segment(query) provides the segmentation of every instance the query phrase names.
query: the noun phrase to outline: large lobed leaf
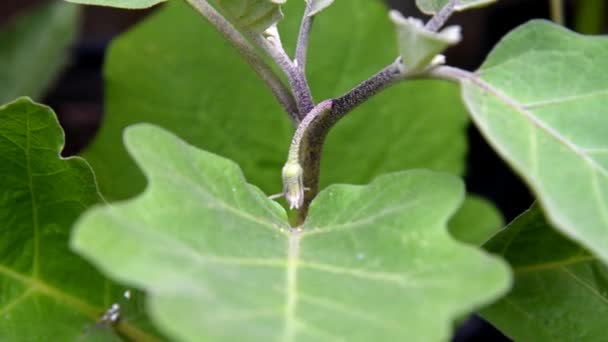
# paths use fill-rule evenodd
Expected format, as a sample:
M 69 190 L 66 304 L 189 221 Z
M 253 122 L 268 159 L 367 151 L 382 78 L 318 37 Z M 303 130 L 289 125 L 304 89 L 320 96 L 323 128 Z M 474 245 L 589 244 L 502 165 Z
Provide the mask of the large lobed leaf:
M 605 339 L 608 322 L 608 269 L 595 257 L 581 247 L 555 232 L 551 226 L 547 223 L 538 207 L 534 207 L 519 217 L 500 233 L 485 245 L 488 251 L 501 255 L 512 265 L 515 276 L 515 284 L 510 293 L 495 304 L 482 311 L 482 316 L 516 341 L 601 341 Z
M 29 96 L 37 99 L 42 96 L 49 86 L 56 78 L 67 61 L 70 47 L 76 37 L 79 20 L 79 12 L 77 6 L 59 1 L 54 1 L 16 18 L 0 31 L 0 105 L 20 96 Z
M 260 186 L 267 193 L 281 192 L 280 171 L 286 157 L 293 126 L 267 90 L 218 33 L 190 8 L 179 3 L 172 3 L 114 42 L 110 50 L 106 66 L 106 113 L 100 133 L 85 155 L 96 171 L 102 192 L 112 200 L 132 196 L 144 188 L 144 178 L 129 158 L 121 142 L 122 131 L 127 125 L 138 122 L 149 122 L 163 126 L 193 144 L 236 161 L 253 184 Z M 349 115 L 330 133 L 324 152 L 322 167 L 322 182 L 324 186 L 335 182 L 364 183 L 383 173 L 411 168 L 428 168 L 460 174 L 464 168 L 466 114 L 459 98 L 457 87 L 438 81 L 417 81 L 401 84 L 379 95 Z M 315 32 L 311 41 L 308 72 L 313 90 L 319 99 L 338 96 L 395 59 L 394 31 L 381 2 L 365 0 L 337 1 L 315 20 Z M 286 17 L 280 27 L 286 46 L 294 46 L 305 1 L 289 1 L 284 7 Z
M 429 171 L 410 171 L 383 176 L 366 186 L 334 185 L 323 191 L 313 202 L 306 222 L 298 229 L 290 229 L 284 210 L 255 187 L 248 185 L 237 165 L 223 158 L 188 145 L 162 129 L 149 125 L 139 125 L 126 131 L 126 145 L 149 179 L 149 186 L 142 196 L 126 202 L 97 208 L 89 212 L 76 224 L 73 247 L 110 275 L 146 290 L 150 295 L 150 310 L 158 325 L 176 339 L 194 341 L 206 340 L 289 341 L 347 340 L 351 341 L 390 340 L 437 341 L 449 338 L 452 319 L 496 298 L 505 292 L 509 284 L 508 271 L 501 261 L 454 241 L 446 231 L 446 221 L 463 200 L 463 186 L 456 177 Z
M 478 127 L 496 149 L 526 180 L 538 196 L 548 218 L 555 227 L 582 244 L 604 261 L 608 262 L 608 133 L 608 74 L 604 71 L 608 58 L 608 38 L 582 36 L 545 21 L 533 21 L 517 29 L 505 37 L 490 55 L 478 72 L 479 77 L 463 81 L 463 96 Z
M 68 239 L 71 225 L 84 210 L 99 200 L 94 177 L 87 163 L 81 158 L 61 159 L 58 154 L 63 144 L 63 135 L 56 118 L 49 108 L 35 104 L 31 100 L 23 98 L 0 108 L 0 341 L 28 341 L 39 340 L 70 341 L 79 338 L 88 338 L 89 334 L 107 330 L 105 334 L 115 334 L 106 325 L 97 323 L 104 312 L 113 302 L 121 298 L 125 289 L 110 282 L 84 261 L 68 249 Z M 135 339 L 151 338 L 132 323 L 141 321 L 141 306 L 138 297 L 123 304 L 123 320 L 116 327 L 120 333 Z

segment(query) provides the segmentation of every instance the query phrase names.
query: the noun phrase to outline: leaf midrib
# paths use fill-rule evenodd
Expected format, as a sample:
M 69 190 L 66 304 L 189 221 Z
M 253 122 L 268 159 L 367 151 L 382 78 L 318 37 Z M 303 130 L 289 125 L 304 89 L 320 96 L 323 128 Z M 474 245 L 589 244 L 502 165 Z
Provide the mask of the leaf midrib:
M 4 265 L 0 265 L 0 273 L 21 283 L 27 287 L 24 292 L 31 291 L 36 291 L 58 300 L 61 304 L 65 304 L 75 309 L 79 312 L 94 320 L 98 318 L 100 312 L 103 312 L 103 309 L 97 308 L 50 285 L 33 276 L 27 276 L 15 271 Z
M 30 118 L 33 111 L 26 111 L 25 115 L 26 119 L 26 145 L 25 149 L 26 167 L 27 173 L 32 215 L 33 239 L 34 247 L 32 265 L 32 271 L 33 277 L 37 276 L 39 272 L 39 250 L 40 246 L 39 239 L 39 221 L 38 210 L 33 179 L 33 171 L 32 171 L 30 154 L 31 150 L 31 139 Z
M 552 127 L 547 124 L 536 117 L 534 113 L 527 110 L 525 106 L 476 75 L 471 73 L 467 73 L 467 78 L 481 89 L 492 94 L 500 101 L 520 114 L 536 127 L 549 135 L 562 145 L 566 147 L 577 155 L 594 169 L 606 177 L 608 177 L 608 170 L 605 169 L 586 153 L 585 152 L 584 148 L 579 147 L 562 135 Z
M 514 267 L 513 269 L 514 273 L 519 274 L 534 272 L 555 270 L 560 268 L 574 265 L 580 263 L 597 261 L 598 259 L 592 255 L 582 255 L 584 256 L 579 256 L 561 260 L 536 264 Z
M 301 235 L 301 230 L 297 228 L 291 230 L 288 239 L 288 246 L 286 270 L 286 280 L 285 287 L 286 299 L 284 324 L 285 328 L 283 337 L 283 341 L 290 342 L 295 340 L 296 334 L 296 327 L 297 321 L 296 316 L 298 297 L 298 292 L 297 281 Z
M 506 297 L 501 300 L 505 303 L 511 306 L 525 315 L 532 324 L 537 325 L 541 330 L 547 334 L 547 336 L 552 338 L 551 342 L 552 341 L 562 341 L 552 334 L 554 332 L 549 330 L 542 324 L 537 323 L 540 321 L 536 316 L 529 312 L 517 303 L 507 297 Z

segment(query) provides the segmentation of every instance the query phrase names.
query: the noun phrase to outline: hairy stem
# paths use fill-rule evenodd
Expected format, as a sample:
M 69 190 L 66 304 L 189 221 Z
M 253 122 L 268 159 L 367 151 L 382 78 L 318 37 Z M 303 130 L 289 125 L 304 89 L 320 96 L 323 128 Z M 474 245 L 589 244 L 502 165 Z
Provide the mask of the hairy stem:
M 252 32 L 248 32 L 249 37 L 265 51 L 277 64 L 285 74 L 287 77 L 293 93 L 299 113 L 298 121 L 302 120 L 306 115 L 309 112 L 314 108 L 314 104 L 308 82 L 303 72 L 297 67 L 294 64 L 280 46 L 272 43 L 260 34 Z
M 305 11 L 302 20 L 299 32 L 295 55 L 296 57 L 296 66 L 300 69 L 303 74 L 305 74 L 306 65 L 307 61 L 307 55 L 308 45 L 314 17 L 309 15 L 311 11 L 311 7 L 309 2 L 307 2 Z
M 429 20 L 425 26 L 426 29 L 433 32 L 436 32 L 443 27 L 449 18 L 450 18 L 459 2 L 459 0 L 450 0 L 446 5 Z
M 318 185 L 321 148 L 325 137 L 312 134 L 310 133 L 317 132 L 311 128 L 320 123 L 329 114 L 332 107 L 332 100 L 327 100 L 322 102 L 311 110 L 298 126 L 294 134 L 289 151 L 288 157 L 282 172 L 285 197 L 291 209 L 299 209 L 300 222 L 305 218 L 310 202 L 316 195 L 318 191 Z M 318 148 L 311 148 L 311 146 L 318 146 Z
M 299 125 L 294 135 L 287 162 L 283 170 L 284 193 L 291 208 L 297 208 L 299 223 L 303 222 L 307 214 L 310 203 L 316 196 L 319 190 L 320 167 L 322 150 L 325 139 L 331 128 L 344 116 L 353 109 L 384 89 L 404 78 L 400 58 L 344 95 L 336 99 L 323 101 L 312 110 Z M 296 187 L 300 192 L 293 191 Z M 297 176 L 302 180 L 298 182 Z
M 456 83 L 460 83 L 465 80 L 474 84 L 485 92 L 492 94 L 499 98 L 504 102 L 516 108 L 521 106 L 511 98 L 498 89 L 481 78 L 475 73 L 454 67 L 446 66 L 441 66 L 429 70 L 425 74 L 421 75 L 421 78 L 428 78 L 439 79 L 449 81 Z
M 465 79 L 472 81 L 477 84 L 481 86 L 482 88 L 486 88 L 486 86 L 479 83 L 486 83 L 478 77 L 475 73 L 465 70 L 454 67 L 446 66 L 439 66 L 434 68 L 430 69 L 422 75 L 422 77 L 438 79 L 459 83 L 461 81 Z
M 487 92 L 495 95 L 507 103 L 512 103 L 514 101 L 493 86 L 482 79 L 476 74 L 472 72 L 454 67 L 446 66 L 440 66 L 429 70 L 425 73 L 421 75 L 421 78 L 428 78 L 439 79 L 459 83 L 464 80 L 468 80 L 483 90 Z M 512 104 L 516 107 L 520 105 Z
M 374 75 L 367 80 L 361 83 L 353 89 L 340 97 L 335 99 L 332 108 L 331 114 L 328 118 L 330 127 L 342 117 L 355 108 L 366 101 L 370 98 L 386 88 L 401 80 L 405 77 L 403 70 L 401 59 L 400 58 Z
M 187 0 L 187 2 L 209 21 L 214 27 L 219 32 L 223 35 L 225 39 L 231 43 L 245 60 L 270 89 L 278 101 L 295 122 L 300 122 L 300 117 L 296 102 L 292 94 L 270 67 L 258 54 L 256 50 L 241 34 L 236 28 L 204 0 Z

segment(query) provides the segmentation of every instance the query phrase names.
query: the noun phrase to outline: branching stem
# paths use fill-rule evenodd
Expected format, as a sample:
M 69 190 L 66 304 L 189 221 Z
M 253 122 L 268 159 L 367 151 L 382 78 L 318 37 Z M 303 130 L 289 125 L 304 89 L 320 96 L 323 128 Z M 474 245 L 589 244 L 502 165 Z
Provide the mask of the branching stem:
M 405 78 L 404 71 L 400 57 L 397 60 L 383 69 L 342 96 L 334 100 L 330 117 L 331 122 L 328 123 L 329 128 L 342 117 L 358 106 L 363 103 L 376 94 L 401 80 Z
M 298 209 L 300 221 L 305 218 L 310 202 L 316 195 L 318 191 L 319 172 L 321 152 L 325 136 L 316 134 L 319 130 L 315 128 L 320 124 L 322 125 L 332 108 L 332 100 L 326 100 L 319 104 L 310 111 L 298 126 L 292 140 L 287 160 L 282 172 L 285 197 L 291 209 Z
M 450 18 L 459 2 L 459 0 L 450 0 L 446 5 L 429 20 L 425 26 L 426 29 L 433 32 L 436 32 L 443 27 L 449 18 Z
M 298 122 L 304 118 L 306 114 L 314 108 L 314 104 L 308 82 L 303 72 L 292 62 L 283 49 L 283 48 L 278 45 L 272 43 L 262 35 L 249 31 L 247 33 L 252 41 L 259 45 L 271 58 L 275 60 L 277 64 L 286 75 L 294 95 L 299 113 Z
M 313 21 L 313 17 L 309 15 L 311 9 L 308 3 L 302 20 L 297 46 L 295 62 L 292 62 L 282 47 L 277 33 L 274 40 L 263 35 L 249 30 L 243 30 L 243 34 L 204 0 L 186 0 L 197 10 L 228 40 L 266 83 L 278 100 L 298 125 L 297 129 L 293 137 L 287 161 L 283 169 L 283 193 L 292 209 L 298 209 L 299 224 L 305 220 L 311 200 L 318 194 L 321 155 L 324 142 L 329 130 L 343 117 L 355 108 L 386 88 L 404 79 L 411 78 L 432 77 L 457 81 L 463 78 L 473 79 L 475 75 L 459 69 L 447 67 L 432 67 L 420 73 L 412 74 L 405 73 L 402 62 L 400 58 L 345 94 L 335 99 L 326 100 L 315 106 L 305 74 L 307 48 Z M 426 28 L 435 32 L 443 26 L 458 4 L 458 0 L 452 0 L 427 23 Z M 258 54 L 256 49 L 252 46 L 249 40 L 256 44 L 272 58 L 286 75 L 291 87 L 291 93 L 277 76 Z
M 209 21 L 214 27 L 219 32 L 224 36 L 227 41 L 231 43 L 245 60 L 270 89 L 281 105 L 294 121 L 299 122 L 300 116 L 296 102 L 292 94 L 270 67 L 258 54 L 256 50 L 241 34 L 236 28 L 204 0 L 187 0 L 187 2 Z
M 307 0 L 306 5 L 306 9 L 303 16 L 299 32 L 295 55 L 296 65 L 301 71 L 304 75 L 306 69 L 308 45 L 311 31 L 314 19 L 314 16 L 310 16 L 311 6 Z
M 400 59 L 394 62 L 344 95 L 336 99 L 323 101 L 308 113 L 295 132 L 287 161 L 283 170 L 284 192 L 290 207 L 299 209 L 298 215 L 300 224 L 305 219 L 310 203 L 318 193 L 319 187 L 320 166 L 322 149 L 326 136 L 335 123 L 353 109 L 387 87 L 395 83 L 404 77 Z M 301 182 L 296 182 L 296 175 L 300 175 Z M 293 191 L 294 187 L 299 189 L 299 192 Z
M 474 74 L 460 69 L 442 66 L 434 66 L 419 73 L 410 74 L 404 73 L 400 57 L 397 60 L 344 95 L 335 99 L 323 101 L 312 110 L 299 125 L 293 137 L 288 159 L 283 170 L 284 194 L 291 208 L 298 209 L 299 224 L 305 220 L 310 203 L 318 193 L 320 170 L 321 154 L 325 139 L 331 128 L 343 117 L 355 108 L 383 90 L 402 80 L 409 79 L 433 78 L 459 82 L 463 77 L 478 82 L 483 82 Z

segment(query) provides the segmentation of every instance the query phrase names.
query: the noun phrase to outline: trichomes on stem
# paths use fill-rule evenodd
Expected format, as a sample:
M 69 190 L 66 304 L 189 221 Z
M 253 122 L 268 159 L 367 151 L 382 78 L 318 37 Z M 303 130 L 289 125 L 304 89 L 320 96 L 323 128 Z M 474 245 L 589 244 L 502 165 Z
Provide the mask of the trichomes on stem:
M 239 52 L 273 93 L 279 103 L 297 126 L 287 160 L 282 170 L 283 192 L 290 209 L 298 209 L 298 223 L 304 222 L 309 205 L 319 191 L 320 164 L 323 145 L 326 137 L 332 127 L 342 118 L 355 108 L 386 88 L 406 79 L 429 78 L 454 79 L 434 71 L 445 61 L 439 53 L 449 45 L 457 43 L 460 39 L 459 27 L 451 27 L 438 33 L 459 4 L 459 0 L 451 0 L 423 26 L 415 19 L 404 19 L 400 14 L 390 13 L 397 26 L 404 26 L 406 40 L 416 39 L 432 43 L 429 47 L 422 46 L 423 50 L 412 58 L 400 56 L 392 63 L 344 94 L 336 98 L 325 100 L 315 105 L 305 72 L 307 56 L 308 44 L 316 15 L 332 1 L 320 5 L 313 0 L 307 0 L 299 31 L 295 53 L 295 58 L 291 59 L 284 49 L 275 23 L 260 33 L 245 27 L 240 27 L 236 19 L 225 13 L 220 14 L 204 0 L 188 0 Z M 287 86 L 259 54 L 258 49 L 264 52 L 279 67 L 288 82 Z M 407 46 L 407 49 L 417 49 L 419 46 Z M 451 73 L 450 75 L 463 75 L 465 73 Z

